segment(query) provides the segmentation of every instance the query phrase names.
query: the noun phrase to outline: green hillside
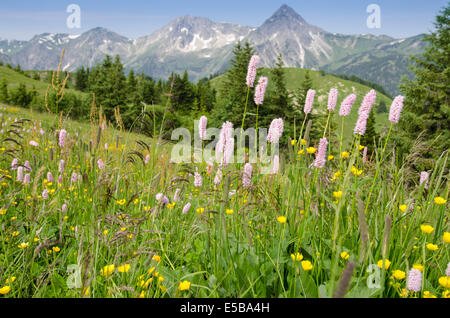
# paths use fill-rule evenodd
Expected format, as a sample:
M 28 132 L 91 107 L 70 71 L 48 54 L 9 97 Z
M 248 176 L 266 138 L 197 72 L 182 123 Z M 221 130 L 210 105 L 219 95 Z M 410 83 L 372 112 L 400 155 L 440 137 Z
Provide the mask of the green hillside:
M 26 85 L 27 89 L 33 89 L 33 85 L 40 96 L 44 96 L 48 86 L 48 83 L 44 81 L 39 81 L 32 78 L 32 71 L 25 71 L 25 74 L 29 74 L 30 77 L 27 76 L 14 70 L 4 66 L 0 66 L 0 83 L 4 78 L 8 84 L 8 89 L 13 89 L 19 86 L 20 82 Z M 81 97 L 87 95 L 84 93 L 70 88 L 65 92 L 70 92 L 75 94 Z M 43 78 L 44 71 L 39 71 L 41 78 Z
M 313 87 L 316 91 L 316 96 L 313 111 L 325 112 L 327 108 L 328 94 L 331 88 L 337 88 L 339 91 L 338 103 L 336 109 L 338 110 L 343 99 L 350 94 L 354 93 L 357 95 L 357 99 L 348 118 L 346 120 L 344 130 L 344 138 L 349 142 L 353 133 L 354 125 L 357 121 L 358 111 L 364 97 L 372 88 L 352 81 L 344 80 L 335 76 L 318 71 L 310 71 L 310 77 L 312 81 Z M 286 87 L 292 93 L 300 88 L 301 83 L 304 81 L 306 69 L 292 68 L 285 68 Z M 378 132 L 388 125 L 388 113 L 375 114 L 377 123 L 376 128 Z M 379 104 L 383 100 L 389 109 L 392 102 L 390 98 L 377 91 L 377 98 L 375 106 L 376 108 Z M 257 76 L 267 76 L 269 79 L 268 89 L 271 89 L 273 84 L 271 78 L 270 69 L 260 69 Z M 211 84 L 214 88 L 219 89 L 226 75 L 221 75 L 211 80 Z

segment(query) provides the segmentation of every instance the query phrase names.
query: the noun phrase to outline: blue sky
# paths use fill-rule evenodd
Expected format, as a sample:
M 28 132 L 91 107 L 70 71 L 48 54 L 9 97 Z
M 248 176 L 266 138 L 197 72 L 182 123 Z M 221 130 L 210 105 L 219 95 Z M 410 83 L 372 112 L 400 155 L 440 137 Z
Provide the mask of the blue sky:
M 207 17 L 216 22 L 229 22 L 251 26 L 259 26 L 283 4 L 287 4 L 297 11 L 308 23 L 321 27 L 327 31 L 348 34 L 359 34 L 363 33 L 386 34 L 396 38 L 402 38 L 432 31 L 435 17 L 441 8 L 448 4 L 448 0 L 291 0 L 227 0 L 223 1 L 211 0 L 129 0 L 125 1 L 99 0 L 39 0 L 0 1 L 0 38 L 29 40 L 33 35 L 48 32 L 77 34 L 98 26 L 104 27 L 130 38 L 135 38 L 149 34 L 165 25 L 173 19 L 186 14 Z M 369 29 L 366 23 L 367 15 L 366 9 L 369 4 L 379 4 L 381 11 L 381 29 Z M 66 20 L 69 15 L 66 11 L 67 6 L 72 3 L 81 6 L 81 29 L 69 29 L 66 25 Z

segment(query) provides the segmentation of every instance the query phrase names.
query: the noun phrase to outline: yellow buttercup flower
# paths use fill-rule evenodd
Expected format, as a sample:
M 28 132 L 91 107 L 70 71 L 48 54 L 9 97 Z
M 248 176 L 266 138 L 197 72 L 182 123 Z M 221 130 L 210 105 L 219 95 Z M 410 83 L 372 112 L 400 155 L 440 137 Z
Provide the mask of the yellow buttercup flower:
M 405 278 L 406 277 L 406 273 L 403 271 L 399 270 L 395 270 L 393 273 L 393 275 L 397 280 L 401 280 Z
M 400 205 L 399 208 L 402 212 L 405 212 L 407 208 L 407 205 Z
M 341 258 L 345 260 L 348 260 L 350 255 L 347 253 L 349 252 L 343 251 L 340 255 Z
M 428 234 L 432 233 L 434 230 L 434 228 L 432 226 L 428 225 L 421 225 L 421 227 L 420 227 L 422 232 Z
M 58 253 L 60 250 L 61 249 L 57 246 L 56 246 L 51 249 L 56 253 Z
M 151 258 L 156 262 L 160 262 L 161 258 L 159 255 L 155 255 Z
M 341 158 L 345 159 L 349 158 L 350 154 L 349 152 L 342 152 L 341 154 Z
M 131 266 L 129 265 L 131 264 L 125 264 L 123 265 L 122 265 L 117 268 L 118 272 L 124 273 L 128 272 Z
M 291 143 L 292 146 L 296 145 L 297 141 L 298 140 L 292 140 Z
M 278 222 L 284 224 L 282 223 L 286 223 L 287 219 L 286 217 L 282 216 L 281 216 L 277 218 Z
M 438 250 L 438 245 L 437 245 L 430 243 L 426 245 L 427 249 L 431 251 L 435 251 Z
M 420 264 L 415 264 L 414 263 L 413 268 L 419 270 L 421 272 L 423 271 L 424 267 Z
M 362 150 L 364 150 L 365 146 L 364 145 L 360 145 L 359 148 L 360 152 Z
M 333 192 L 333 197 L 337 198 L 338 199 L 342 198 L 342 191 L 336 191 L 338 192 Z
M 449 243 L 450 243 L 450 233 L 448 232 L 444 232 L 443 237 L 444 242 Z
M 19 245 L 18 246 L 19 249 L 23 249 L 28 247 L 29 245 L 29 243 L 26 243 L 24 242 Z
M 330 161 L 334 159 L 334 157 L 335 156 L 331 155 L 329 156 L 328 157 L 328 161 Z
M 307 140 L 303 139 L 301 141 L 301 145 L 306 145 L 307 144 Z
M 387 270 L 390 267 L 391 263 L 389 260 L 385 260 L 384 264 L 384 268 Z M 381 270 L 383 267 L 383 260 L 379 260 L 377 264 L 377 265 Z
M 191 282 L 184 280 L 186 281 L 180 282 L 178 289 L 181 291 L 188 290 L 190 289 Z
M 358 169 L 354 166 L 352 166 L 351 170 L 352 174 L 356 176 L 360 176 L 363 172 L 363 170 L 360 170 Z
M 104 276 L 110 275 L 114 270 L 115 269 L 115 265 L 113 264 L 105 266 L 101 269 L 101 275 Z
M 13 276 L 7 279 L 6 280 L 5 284 L 9 284 L 14 282 L 16 279 L 16 278 L 17 277 Z
M 439 280 L 438 279 L 440 285 L 447 289 L 450 289 L 450 277 L 446 276 L 442 277 L 440 277 Z
M 432 294 L 428 291 L 424 291 L 423 296 L 423 298 L 437 298 L 436 296 Z
M 294 262 L 297 261 L 301 261 L 303 259 L 303 255 L 297 252 L 296 254 L 291 254 L 291 258 Z
M 0 289 L 0 294 L 5 295 L 9 293 L 11 289 L 10 286 L 5 286 L 1 288 Z
M 435 198 L 434 199 L 435 203 L 439 205 L 442 205 L 446 203 L 448 201 L 446 200 L 441 197 L 437 197 Z
M 167 204 L 167 208 L 169 209 L 173 209 L 176 204 L 175 202 L 173 203 L 171 203 Z
M 304 151 L 302 148 L 301 150 L 299 150 L 297 154 L 300 155 L 301 155 L 305 152 Z
M 126 200 L 124 199 L 120 200 L 118 200 L 117 199 L 116 204 L 120 205 L 124 205 L 126 202 Z
M 308 271 L 312 269 L 313 267 L 312 263 L 309 261 L 302 261 L 301 263 L 303 270 Z
M 203 208 L 198 208 L 197 207 L 196 212 L 200 214 L 204 213 L 205 209 Z
M 442 298 L 446 298 L 446 299 L 450 298 L 450 290 L 447 290 L 442 293 Z
M 309 154 L 314 154 L 315 153 L 317 149 L 313 147 L 310 147 L 306 149 Z
M 234 212 L 234 210 L 232 209 L 227 209 L 226 212 L 227 215 L 232 215 Z

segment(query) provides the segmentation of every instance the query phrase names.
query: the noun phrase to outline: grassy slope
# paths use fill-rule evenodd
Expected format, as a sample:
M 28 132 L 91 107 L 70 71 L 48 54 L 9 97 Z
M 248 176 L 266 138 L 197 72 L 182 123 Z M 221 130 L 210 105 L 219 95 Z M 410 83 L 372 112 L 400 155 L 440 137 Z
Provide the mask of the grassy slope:
M 355 82 L 344 80 L 329 74 L 322 76 L 319 71 L 310 71 L 310 76 L 312 80 L 313 86 L 317 93 L 316 94 L 314 109 L 321 111 L 326 111 L 329 90 L 335 86 L 339 91 L 338 105 L 336 109 L 339 109 L 340 104 L 345 97 L 352 93 L 357 94 L 357 99 L 352 109 L 351 113 L 345 122 L 344 132 L 345 140 L 351 140 L 354 126 L 357 120 L 359 107 L 364 97 L 372 88 Z M 306 70 L 297 68 L 285 68 L 285 73 L 287 89 L 292 92 L 298 89 L 304 80 Z M 376 119 L 377 123 L 376 127 L 379 132 L 384 128 L 388 126 L 388 114 L 377 114 Z M 376 107 L 380 101 L 384 101 L 389 107 L 393 100 L 377 91 Z M 222 83 L 224 79 L 224 75 L 214 78 L 211 82 L 213 87 L 218 88 Z M 272 88 L 271 77 L 268 69 L 263 69 L 258 71 L 258 75 L 264 75 L 269 77 L 269 85 L 268 90 Z
M 44 96 L 48 87 L 48 83 L 42 81 L 38 81 L 28 77 L 4 66 L 0 66 L 0 82 L 4 79 L 8 82 L 8 89 L 13 89 L 19 86 L 19 83 L 22 83 L 26 85 L 28 89 L 32 89 L 33 85 L 37 91 L 40 96 Z M 87 94 L 70 88 L 65 91 L 68 92 L 73 93 L 79 96 L 83 96 Z

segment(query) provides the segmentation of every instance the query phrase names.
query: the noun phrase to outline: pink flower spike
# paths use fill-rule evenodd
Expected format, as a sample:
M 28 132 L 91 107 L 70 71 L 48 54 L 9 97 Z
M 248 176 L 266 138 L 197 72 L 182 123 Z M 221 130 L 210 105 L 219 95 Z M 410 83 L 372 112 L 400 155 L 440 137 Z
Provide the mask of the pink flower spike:
M 311 111 L 313 106 L 314 100 L 314 99 L 316 92 L 316 91 L 311 89 L 309 90 L 308 90 L 306 98 L 304 110 L 305 114 L 309 114 Z
M 102 159 L 98 159 L 97 164 L 98 162 L 98 167 L 101 171 L 102 170 L 105 168 L 105 165 Z
M 59 136 L 59 144 L 60 148 L 63 148 L 65 144 L 66 134 L 67 136 L 67 131 L 63 129 L 61 131 L 60 129 Z
M 248 87 L 252 87 L 254 86 L 254 82 L 256 78 L 257 68 L 260 61 L 260 60 L 259 56 L 255 55 L 253 55 L 249 63 L 247 76 L 246 81 Z
M 323 168 L 325 165 L 326 160 L 327 148 L 328 142 L 326 138 L 321 138 L 320 141 L 317 155 L 315 161 L 314 166 L 317 168 Z
M 184 207 L 182 211 L 182 214 L 187 214 L 191 207 L 191 203 L 187 203 Z
M 201 140 L 206 140 L 206 136 L 207 122 L 207 117 L 203 116 L 200 118 L 199 125 L 199 133 Z
M 202 186 L 202 178 L 200 174 L 196 171 L 194 175 L 194 186 L 197 187 L 197 188 Z
M 422 284 L 422 275 L 420 271 L 420 270 L 413 268 L 408 272 L 407 279 L 407 289 L 414 292 L 418 292 L 421 290 Z
M 23 178 L 23 174 L 24 168 L 21 166 L 20 165 L 17 169 L 17 177 L 16 181 L 21 182 L 22 182 L 24 177 Z
M 251 183 L 252 171 L 253 168 L 251 164 L 250 163 L 246 163 L 244 167 L 243 180 L 243 184 L 244 188 L 246 188 L 250 187 Z
M 336 88 L 332 88 L 330 91 L 328 101 L 328 110 L 330 111 L 334 111 L 335 107 L 337 103 L 338 95 L 338 91 Z
M 348 116 L 350 113 L 353 105 L 357 98 L 355 94 L 349 94 L 351 95 L 347 96 L 341 104 L 340 110 L 339 113 L 340 116 Z
M 269 128 L 268 136 L 267 137 L 267 141 L 273 144 L 275 144 L 279 143 L 279 139 L 281 138 L 284 128 L 284 124 L 282 119 L 280 118 L 278 119 L 274 119 L 271 124 Z
M 397 96 L 394 100 L 391 106 L 389 118 L 389 121 L 394 124 L 396 124 L 399 122 L 401 111 L 402 113 L 404 98 L 403 96 Z
M 261 77 L 258 82 L 258 84 L 256 88 L 255 89 L 255 96 L 254 101 L 256 105 L 262 105 L 264 101 L 265 94 L 268 82 L 268 81 L 267 77 Z

